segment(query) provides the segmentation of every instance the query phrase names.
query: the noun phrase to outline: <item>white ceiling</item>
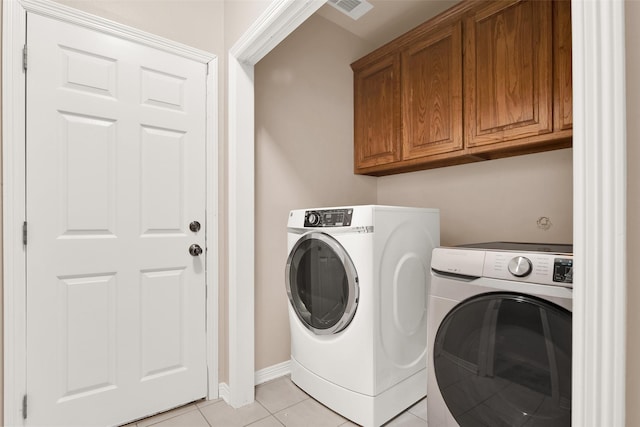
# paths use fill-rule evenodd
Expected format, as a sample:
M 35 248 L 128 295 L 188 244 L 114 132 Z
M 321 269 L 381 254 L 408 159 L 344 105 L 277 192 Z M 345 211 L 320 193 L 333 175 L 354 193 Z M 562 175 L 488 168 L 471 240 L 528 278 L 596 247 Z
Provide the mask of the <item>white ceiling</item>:
M 456 4 L 460 0 L 368 0 L 374 7 L 358 20 L 354 20 L 327 3 L 319 9 L 317 13 L 364 40 L 372 44 L 372 48 L 376 48 L 392 40 Z

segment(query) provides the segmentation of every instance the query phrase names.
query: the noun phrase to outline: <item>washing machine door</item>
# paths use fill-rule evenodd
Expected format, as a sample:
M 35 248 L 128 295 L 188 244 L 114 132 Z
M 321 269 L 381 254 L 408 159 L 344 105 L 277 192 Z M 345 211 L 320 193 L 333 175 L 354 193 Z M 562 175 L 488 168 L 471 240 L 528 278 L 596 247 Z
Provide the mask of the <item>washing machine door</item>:
M 449 410 L 460 426 L 543 426 L 548 427 L 571 426 L 571 369 L 572 317 L 570 312 L 545 300 L 519 294 L 505 293 L 490 293 L 471 298 L 457 305 L 445 318 L 439 328 L 435 339 L 433 359 L 437 384 Z
M 320 232 L 309 232 L 300 238 L 290 252 L 286 266 L 286 281 L 287 293 L 291 304 L 297 316 L 304 326 L 316 334 L 323 335 L 337 333 L 344 329 L 351 321 L 356 311 L 359 293 L 357 272 L 351 259 L 341 244 L 328 234 Z

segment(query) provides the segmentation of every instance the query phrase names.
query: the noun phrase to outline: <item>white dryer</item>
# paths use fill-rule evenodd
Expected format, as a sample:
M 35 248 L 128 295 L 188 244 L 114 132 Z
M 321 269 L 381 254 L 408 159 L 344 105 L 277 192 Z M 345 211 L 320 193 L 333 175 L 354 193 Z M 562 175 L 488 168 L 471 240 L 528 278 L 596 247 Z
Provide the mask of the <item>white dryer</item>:
M 432 280 L 429 299 L 427 415 L 429 426 L 447 427 L 488 426 L 571 427 L 572 281 L 573 254 L 571 245 L 494 242 L 466 246 L 434 249 L 432 260 Z
M 289 299 L 289 312 L 291 336 L 291 380 L 317 400 L 354 422 L 366 426 L 379 426 L 400 413 L 426 395 L 426 365 L 427 301 L 430 278 L 430 259 L 433 248 L 439 246 L 439 211 L 435 209 L 409 208 L 370 205 L 363 206 L 294 210 L 290 212 L 288 224 L 288 258 L 286 266 L 286 286 Z

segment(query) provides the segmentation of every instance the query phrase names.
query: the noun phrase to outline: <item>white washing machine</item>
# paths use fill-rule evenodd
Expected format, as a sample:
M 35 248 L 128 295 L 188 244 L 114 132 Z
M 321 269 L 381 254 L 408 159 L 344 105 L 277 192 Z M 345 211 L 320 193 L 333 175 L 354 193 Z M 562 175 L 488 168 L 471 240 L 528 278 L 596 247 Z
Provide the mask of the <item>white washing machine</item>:
M 427 424 L 434 427 L 475 426 L 571 427 L 572 279 L 573 254 L 571 245 L 494 242 L 466 246 L 434 249 L 432 260 L 432 280 L 429 299 Z
M 289 299 L 289 312 L 291 336 L 291 380 L 314 398 L 345 417 L 363 426 L 379 426 L 426 396 L 426 363 L 427 301 L 430 278 L 430 261 L 433 248 L 439 246 L 439 210 L 433 209 L 409 208 L 371 205 L 363 206 L 294 210 L 290 212 L 288 224 L 288 258 L 286 266 L 286 286 Z

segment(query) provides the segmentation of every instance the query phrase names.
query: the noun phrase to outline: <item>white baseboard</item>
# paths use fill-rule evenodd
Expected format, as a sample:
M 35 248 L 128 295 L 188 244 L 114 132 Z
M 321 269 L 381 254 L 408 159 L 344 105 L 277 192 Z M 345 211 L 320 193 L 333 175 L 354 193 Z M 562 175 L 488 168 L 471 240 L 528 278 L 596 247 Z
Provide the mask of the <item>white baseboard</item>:
M 224 383 L 220 383 L 219 386 L 219 398 L 221 398 L 226 402 L 230 401 L 229 400 L 230 392 L 228 384 Z
M 255 386 L 277 378 L 291 374 L 291 369 L 290 362 L 288 359 L 287 361 L 256 371 L 254 375 Z M 219 397 L 228 403 L 229 401 L 230 391 L 228 383 L 219 383 Z
M 289 359 L 287 361 L 265 368 L 255 372 L 255 383 L 256 385 L 287 375 L 291 373 L 291 368 Z

